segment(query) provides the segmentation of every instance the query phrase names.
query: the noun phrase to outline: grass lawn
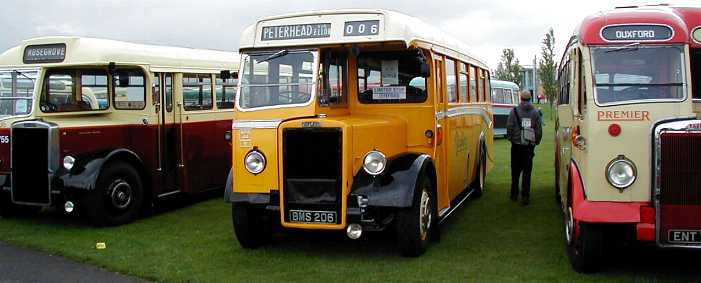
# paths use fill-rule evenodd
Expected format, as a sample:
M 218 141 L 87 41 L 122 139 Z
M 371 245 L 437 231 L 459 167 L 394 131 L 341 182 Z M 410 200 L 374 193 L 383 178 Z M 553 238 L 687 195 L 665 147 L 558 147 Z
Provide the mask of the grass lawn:
M 426 254 L 418 258 L 401 258 L 395 249 L 393 237 L 385 233 L 367 234 L 357 241 L 347 239 L 343 233 L 322 233 L 292 232 L 277 236 L 273 244 L 257 250 L 242 250 L 233 235 L 229 205 L 219 197 L 177 209 L 168 210 L 125 226 L 99 229 L 91 227 L 81 220 L 49 212 L 30 219 L 0 219 L 0 241 L 44 251 L 150 280 L 173 282 L 189 281 L 206 282 L 222 281 L 233 282 L 258 282 L 262 281 L 309 282 L 349 281 L 360 282 L 410 282 L 445 281 L 449 282 L 484 281 L 611 281 L 701 281 L 701 253 L 625 247 L 610 252 L 602 272 L 591 275 L 580 275 L 571 270 L 565 251 L 561 216 L 553 197 L 553 121 L 547 120 L 547 127 L 542 145 L 537 148 L 533 179 L 531 206 L 523 207 L 508 200 L 510 182 L 509 171 L 509 143 L 502 139 L 495 141 L 496 168 L 488 176 L 488 190 L 482 198 L 469 201 L 442 226 L 443 236 L 441 242 L 431 244 Z M 95 250 L 95 242 L 106 242 L 107 250 Z

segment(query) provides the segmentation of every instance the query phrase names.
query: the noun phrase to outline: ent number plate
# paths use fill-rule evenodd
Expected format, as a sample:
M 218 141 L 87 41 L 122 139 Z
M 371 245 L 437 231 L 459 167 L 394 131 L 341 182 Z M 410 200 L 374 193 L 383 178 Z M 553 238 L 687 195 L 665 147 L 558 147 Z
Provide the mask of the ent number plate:
M 684 243 L 689 244 L 701 244 L 701 231 L 693 230 L 669 230 L 669 236 L 668 241 L 672 243 L 680 243 L 680 244 Z
M 328 211 L 318 211 L 296 210 L 289 210 L 289 218 L 290 222 L 303 223 L 309 223 L 332 224 L 336 224 L 336 212 Z

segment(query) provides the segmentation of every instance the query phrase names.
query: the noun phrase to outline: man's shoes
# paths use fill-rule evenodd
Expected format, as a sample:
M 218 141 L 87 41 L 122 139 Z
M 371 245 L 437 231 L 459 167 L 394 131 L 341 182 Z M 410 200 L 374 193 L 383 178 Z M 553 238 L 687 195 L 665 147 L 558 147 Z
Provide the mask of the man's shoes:
M 518 199 L 517 195 L 511 195 L 510 198 L 510 200 L 515 202 L 519 200 Z
M 525 206 L 529 205 L 529 197 L 522 197 L 521 203 L 524 207 Z

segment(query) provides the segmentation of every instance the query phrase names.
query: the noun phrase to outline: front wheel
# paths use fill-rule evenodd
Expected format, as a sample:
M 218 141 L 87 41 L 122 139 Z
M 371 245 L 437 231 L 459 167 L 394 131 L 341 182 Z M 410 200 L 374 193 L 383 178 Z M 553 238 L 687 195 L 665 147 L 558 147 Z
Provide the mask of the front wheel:
M 433 229 L 438 229 L 437 225 L 436 200 L 432 184 L 429 178 L 425 174 L 420 177 L 419 184 L 415 193 L 411 207 L 399 211 L 397 219 L 397 235 L 398 245 L 402 255 L 410 257 L 418 256 L 424 253 L 426 249 L 431 236 L 436 234 Z
M 602 257 L 603 249 L 603 234 L 602 227 L 598 225 L 587 223 L 577 223 L 572 214 L 572 208 L 569 206 L 565 216 L 565 235 L 568 255 L 572 266 L 575 271 L 582 273 L 586 273 L 595 272 L 600 266 L 600 261 Z
M 232 203 L 232 218 L 235 237 L 236 237 L 241 247 L 248 249 L 254 249 L 259 247 L 268 243 L 271 237 L 271 226 L 265 215 L 265 211 L 264 207 L 243 203 Z
M 116 161 L 107 165 L 100 175 L 93 191 L 88 192 L 83 199 L 83 203 L 87 216 L 94 225 L 99 226 L 113 226 L 125 224 L 133 221 L 137 217 L 143 202 L 143 188 L 141 179 L 137 171 L 130 165 L 121 161 Z

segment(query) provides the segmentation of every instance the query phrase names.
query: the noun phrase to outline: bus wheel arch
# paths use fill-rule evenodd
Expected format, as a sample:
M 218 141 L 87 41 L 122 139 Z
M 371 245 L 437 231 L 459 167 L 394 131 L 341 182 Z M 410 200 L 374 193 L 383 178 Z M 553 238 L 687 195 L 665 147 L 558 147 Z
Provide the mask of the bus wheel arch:
M 563 216 L 564 229 L 567 252 L 570 262 L 574 270 L 581 273 L 588 273 L 597 271 L 601 265 L 601 259 L 603 255 L 603 228 L 600 224 L 583 222 L 576 219 L 576 213 L 575 209 L 583 194 L 582 180 L 575 162 L 572 162 L 570 168 L 568 176 L 568 194 Z

